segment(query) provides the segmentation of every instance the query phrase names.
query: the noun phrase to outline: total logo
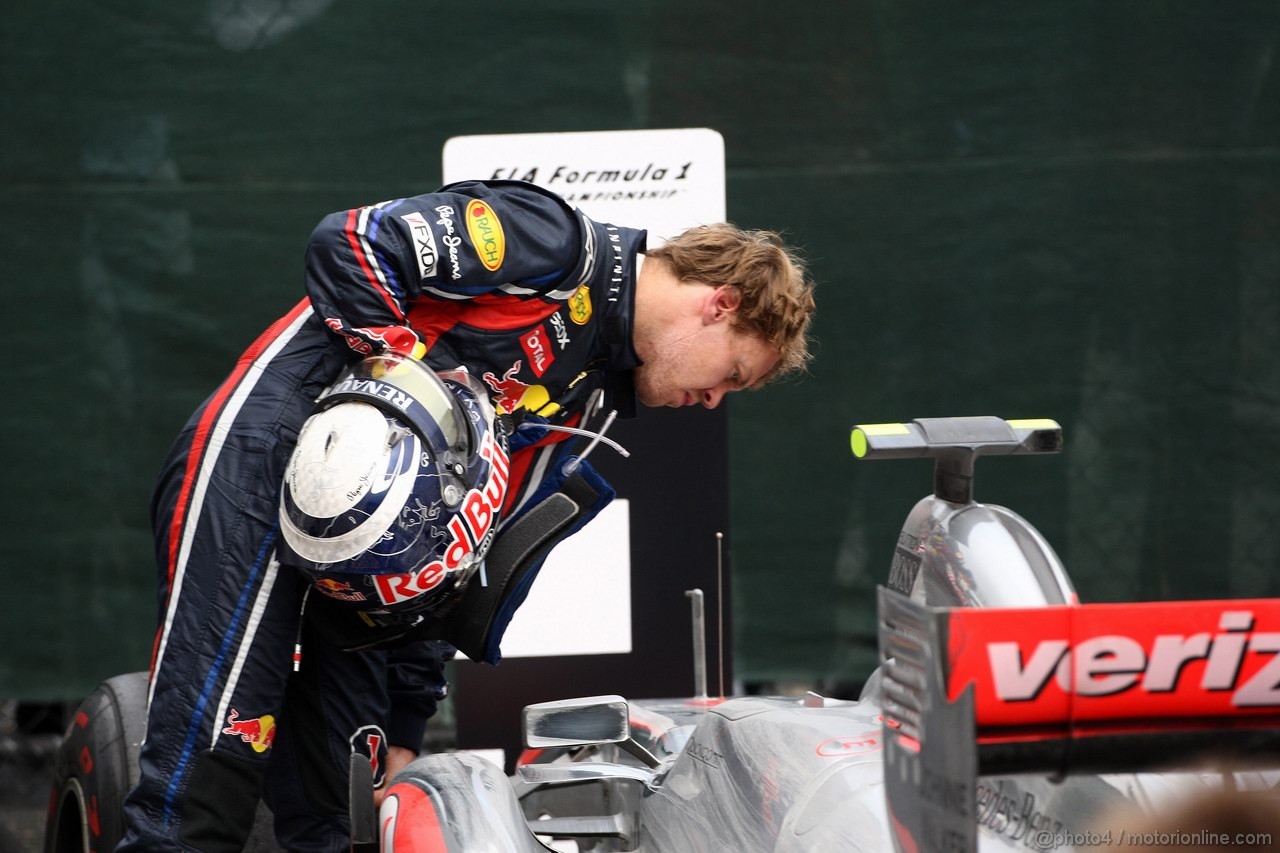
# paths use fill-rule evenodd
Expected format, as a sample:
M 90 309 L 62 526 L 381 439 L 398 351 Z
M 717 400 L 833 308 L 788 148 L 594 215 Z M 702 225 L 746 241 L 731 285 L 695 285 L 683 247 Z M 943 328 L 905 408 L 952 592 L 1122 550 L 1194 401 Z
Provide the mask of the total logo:
M 543 327 L 540 325 L 530 332 L 521 335 L 520 342 L 523 349 L 529 359 L 530 367 L 536 376 L 542 377 L 555 358 L 545 331 Z
M 226 721 L 228 726 L 222 730 L 223 734 L 239 736 L 243 742 L 249 743 L 255 752 L 262 753 L 269 749 L 273 744 L 276 728 L 276 724 L 273 715 L 264 715 L 260 717 L 241 720 L 236 709 L 232 709 Z
M 450 519 L 447 528 L 452 537 L 441 560 L 433 561 L 415 572 L 389 575 L 375 575 L 373 579 L 379 598 L 384 605 L 394 605 L 416 598 L 438 587 L 452 571 L 471 565 L 473 555 L 481 557 L 489 544 L 494 523 L 503 505 L 508 487 L 510 462 L 506 452 L 486 432 L 480 448 L 480 456 L 490 463 L 490 476 L 483 489 L 471 489 L 463 499 L 460 512 Z

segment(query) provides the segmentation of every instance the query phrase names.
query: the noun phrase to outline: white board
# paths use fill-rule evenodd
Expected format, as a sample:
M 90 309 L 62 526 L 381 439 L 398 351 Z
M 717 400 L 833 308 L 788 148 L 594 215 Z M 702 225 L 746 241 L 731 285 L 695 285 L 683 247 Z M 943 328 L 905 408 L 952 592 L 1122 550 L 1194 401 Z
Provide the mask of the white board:
M 651 248 L 691 226 L 725 221 L 726 211 L 724 143 L 720 133 L 706 128 L 460 136 L 449 139 L 444 146 L 443 173 L 446 183 L 471 179 L 524 179 L 555 192 L 596 221 L 649 230 Z
M 544 565 L 525 602 L 515 614 L 501 645 L 504 658 L 595 654 L 630 653 L 631 647 L 629 500 L 617 498 L 585 528 L 558 545 Z

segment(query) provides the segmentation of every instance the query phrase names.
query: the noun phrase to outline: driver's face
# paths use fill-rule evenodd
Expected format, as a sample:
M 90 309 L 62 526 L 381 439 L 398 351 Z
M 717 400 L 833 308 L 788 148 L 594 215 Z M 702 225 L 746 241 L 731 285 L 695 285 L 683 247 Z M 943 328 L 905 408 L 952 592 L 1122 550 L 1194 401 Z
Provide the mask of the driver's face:
M 716 408 L 727 393 L 756 385 L 777 365 L 781 354 L 757 335 L 740 331 L 727 320 L 680 331 L 673 329 L 654 340 L 643 365 L 636 370 L 635 378 L 639 400 L 647 406 L 683 406 L 700 404 L 708 408 Z

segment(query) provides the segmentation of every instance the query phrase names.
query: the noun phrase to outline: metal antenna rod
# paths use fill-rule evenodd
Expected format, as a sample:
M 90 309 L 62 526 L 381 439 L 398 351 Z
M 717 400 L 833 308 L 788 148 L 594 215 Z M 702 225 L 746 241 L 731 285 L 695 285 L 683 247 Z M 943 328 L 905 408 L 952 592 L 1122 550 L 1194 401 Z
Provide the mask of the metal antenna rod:
M 563 472 L 566 477 L 573 474 L 599 442 L 603 441 L 625 457 L 630 457 L 629 452 L 619 444 L 611 439 L 605 437 L 604 434 L 612 424 L 618 414 L 614 409 L 608 415 L 598 432 L 593 433 L 587 430 L 571 427 L 547 424 L 539 424 L 534 428 L 539 428 L 581 435 L 592 436 L 592 440 L 581 454 L 570 459 L 564 467 Z
M 703 593 L 701 589 L 694 589 L 685 591 L 686 596 L 691 599 L 692 629 L 694 660 L 695 694 L 698 699 L 707 699 L 707 682 Z
M 719 695 L 722 700 L 725 696 L 724 679 L 724 639 L 723 564 L 723 532 L 716 532 L 717 550 L 717 594 L 718 624 L 717 628 L 718 634 L 717 646 L 718 656 L 718 673 Z

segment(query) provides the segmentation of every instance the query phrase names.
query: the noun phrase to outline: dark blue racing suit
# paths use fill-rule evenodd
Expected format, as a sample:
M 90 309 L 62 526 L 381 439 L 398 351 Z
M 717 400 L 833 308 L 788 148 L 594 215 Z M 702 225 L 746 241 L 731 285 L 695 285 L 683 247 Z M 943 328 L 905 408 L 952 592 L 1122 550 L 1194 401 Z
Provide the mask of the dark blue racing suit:
M 141 780 L 126 801 L 127 836 L 119 849 L 239 850 L 249 832 L 258 799 L 264 797 L 275 813 L 277 837 L 290 850 L 347 850 L 346 775 L 352 751 L 368 756 L 380 784 L 388 744 L 419 749 L 426 722 L 446 690 L 442 668 L 453 647 L 425 639 L 394 649 L 344 653 L 329 641 L 303 606 L 306 579 L 276 560 L 277 507 L 282 476 L 296 439 L 319 394 L 353 358 L 376 351 L 421 352 L 435 370 L 464 366 L 490 389 L 496 405 L 533 423 L 579 424 L 594 398 L 627 417 L 635 412 L 632 372 L 639 363 L 631 344 L 636 254 L 644 250 L 644 232 L 595 223 L 553 194 L 518 181 L 456 183 L 433 193 L 329 215 L 314 232 L 306 258 L 306 298 L 262 334 L 183 429 L 162 471 L 152 506 L 160 574 L 160 624 L 155 644 L 146 740 L 141 751 Z M 521 429 L 512 436 L 512 467 L 503 523 L 518 517 L 568 454 L 563 433 Z M 523 590 L 509 599 L 484 657 L 496 663 L 497 643 Z M 296 645 L 302 646 L 300 670 L 292 674 Z M 310 592 L 340 597 L 320 582 Z

